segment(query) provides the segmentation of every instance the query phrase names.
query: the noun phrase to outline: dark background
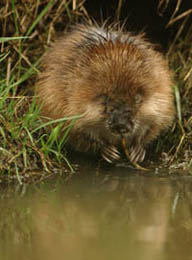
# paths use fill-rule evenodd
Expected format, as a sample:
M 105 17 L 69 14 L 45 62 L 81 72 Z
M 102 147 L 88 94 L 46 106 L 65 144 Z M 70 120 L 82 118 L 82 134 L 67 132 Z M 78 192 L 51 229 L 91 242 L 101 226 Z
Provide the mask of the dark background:
M 175 9 L 178 0 L 169 0 L 167 7 L 165 4 L 165 0 L 160 9 L 158 8 L 160 0 L 123 0 L 120 15 L 120 17 L 117 17 L 117 9 L 119 1 L 117 0 L 88 0 L 85 2 L 85 6 L 90 16 L 98 22 L 107 19 L 112 22 L 118 19 L 122 21 L 126 20 L 126 28 L 129 30 L 139 32 L 144 30 L 149 38 L 153 41 L 161 44 L 165 50 L 167 47 L 185 18 L 181 19 L 168 28 L 166 26 L 170 19 Z M 192 7 L 192 0 L 182 0 L 178 11 L 175 16 L 177 16 L 188 10 Z M 184 35 L 188 29 L 192 24 L 192 16 L 189 17 L 187 25 L 184 30 L 182 35 Z

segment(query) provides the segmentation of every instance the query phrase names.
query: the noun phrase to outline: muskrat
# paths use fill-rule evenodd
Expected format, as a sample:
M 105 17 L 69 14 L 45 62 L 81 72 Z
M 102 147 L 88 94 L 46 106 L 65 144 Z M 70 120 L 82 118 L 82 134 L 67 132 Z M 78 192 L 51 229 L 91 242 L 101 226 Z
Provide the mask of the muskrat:
M 123 137 L 129 147 L 130 159 L 135 162 L 143 162 L 145 155 L 145 149 L 148 144 L 159 135 L 161 131 L 171 125 L 174 115 L 174 105 L 172 89 L 172 77 L 168 67 L 167 63 L 162 54 L 155 49 L 154 45 L 147 41 L 142 34 L 136 35 L 129 32 L 125 32 L 121 29 L 109 28 L 90 25 L 76 25 L 72 30 L 56 41 L 46 54 L 42 57 L 42 72 L 40 72 L 36 87 L 36 93 L 38 97 L 38 101 L 42 107 L 42 115 L 54 120 L 68 116 L 83 115 L 76 120 L 69 134 L 68 144 L 76 150 L 86 152 L 90 151 L 101 154 L 104 159 L 109 162 L 114 162 L 121 158 L 119 150 Z

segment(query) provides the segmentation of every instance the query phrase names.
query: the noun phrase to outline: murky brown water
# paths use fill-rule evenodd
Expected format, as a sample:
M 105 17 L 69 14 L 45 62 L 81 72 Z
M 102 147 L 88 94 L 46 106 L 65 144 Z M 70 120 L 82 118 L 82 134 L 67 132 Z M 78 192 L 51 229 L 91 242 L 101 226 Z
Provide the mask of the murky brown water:
M 30 259 L 41 260 L 63 259 L 70 260 L 76 259 L 81 260 L 105 260 L 109 259 L 158 260 L 183 260 L 192 259 L 192 177 L 170 176 L 166 177 L 147 174 L 128 173 L 124 169 L 119 175 L 112 171 L 108 174 L 82 174 L 71 178 L 67 181 L 63 179 L 51 180 L 52 183 L 42 184 L 38 186 L 29 187 L 24 196 L 24 190 L 12 196 L 7 197 L 7 193 L 1 193 L 2 197 L 0 201 L 0 260 L 26 260 Z

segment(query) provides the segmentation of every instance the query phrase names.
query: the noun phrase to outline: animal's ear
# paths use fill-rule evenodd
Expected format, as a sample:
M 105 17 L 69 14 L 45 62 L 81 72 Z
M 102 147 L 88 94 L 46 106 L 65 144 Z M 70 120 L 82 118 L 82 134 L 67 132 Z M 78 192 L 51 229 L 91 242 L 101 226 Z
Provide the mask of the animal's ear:
M 142 103 L 143 99 L 142 93 L 139 93 L 135 95 L 135 103 L 138 104 Z

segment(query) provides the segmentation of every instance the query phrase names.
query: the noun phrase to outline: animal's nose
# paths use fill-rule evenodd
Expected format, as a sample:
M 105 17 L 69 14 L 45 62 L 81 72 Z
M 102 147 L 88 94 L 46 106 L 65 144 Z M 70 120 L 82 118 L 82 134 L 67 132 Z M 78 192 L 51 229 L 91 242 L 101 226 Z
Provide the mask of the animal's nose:
M 114 124 L 115 124 L 120 128 L 122 128 L 126 126 L 127 124 L 128 118 L 122 115 L 121 115 L 114 117 Z
M 110 127 L 112 131 L 120 134 L 124 134 L 131 131 L 133 127 L 133 124 L 131 119 L 129 115 L 118 113 L 112 113 L 108 121 Z

